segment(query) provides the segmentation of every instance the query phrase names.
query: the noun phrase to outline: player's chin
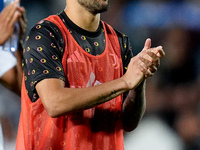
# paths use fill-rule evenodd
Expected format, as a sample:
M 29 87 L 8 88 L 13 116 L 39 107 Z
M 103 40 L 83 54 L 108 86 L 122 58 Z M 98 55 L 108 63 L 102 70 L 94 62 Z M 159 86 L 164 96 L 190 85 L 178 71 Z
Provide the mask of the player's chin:
M 108 9 L 108 7 L 101 7 L 101 9 L 96 9 L 89 11 L 95 14 L 106 12 Z
M 108 9 L 109 5 L 109 0 L 99 0 L 99 4 L 100 2 L 101 4 L 105 9 L 107 7 Z

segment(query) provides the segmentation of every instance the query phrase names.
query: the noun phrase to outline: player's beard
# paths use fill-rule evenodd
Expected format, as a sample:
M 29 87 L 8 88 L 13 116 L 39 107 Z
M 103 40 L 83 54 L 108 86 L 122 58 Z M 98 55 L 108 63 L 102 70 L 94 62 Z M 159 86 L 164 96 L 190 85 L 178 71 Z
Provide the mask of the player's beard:
M 85 9 L 94 14 L 96 14 L 104 12 L 108 10 L 109 6 L 109 0 L 78 0 L 79 4 L 83 6 L 84 8 L 85 6 Z

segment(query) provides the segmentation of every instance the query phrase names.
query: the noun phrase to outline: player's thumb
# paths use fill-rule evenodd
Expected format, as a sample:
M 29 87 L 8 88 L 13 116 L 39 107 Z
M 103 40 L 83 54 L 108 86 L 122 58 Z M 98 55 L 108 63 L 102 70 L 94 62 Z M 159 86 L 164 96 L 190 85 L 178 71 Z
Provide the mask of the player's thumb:
M 145 50 L 150 49 L 151 45 L 151 39 L 149 38 L 147 38 L 145 42 L 143 50 Z

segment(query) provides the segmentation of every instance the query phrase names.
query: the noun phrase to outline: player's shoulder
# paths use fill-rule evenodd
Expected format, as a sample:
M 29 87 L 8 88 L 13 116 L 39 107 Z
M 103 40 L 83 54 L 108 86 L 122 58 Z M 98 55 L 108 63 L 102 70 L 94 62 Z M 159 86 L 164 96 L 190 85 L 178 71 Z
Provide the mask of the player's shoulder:
M 25 42 L 26 44 L 29 41 L 36 40 L 34 39 L 41 36 L 42 37 L 48 38 L 52 40 L 57 40 L 64 41 L 64 39 L 61 31 L 58 26 L 54 23 L 48 20 L 42 19 L 44 20 L 42 20 L 30 28 L 31 29 L 27 32 Z M 26 40 L 29 39 L 31 40 Z M 61 39 L 63 40 L 60 40 Z
M 40 32 L 56 32 L 54 33 L 58 32 L 59 34 L 60 31 L 58 26 L 54 23 L 48 20 L 44 20 L 46 19 L 42 20 L 30 28 L 29 32 L 27 33 Z
M 114 27 L 111 25 L 103 21 L 102 21 L 104 24 L 112 28 L 113 28 L 113 29 L 119 38 L 128 38 L 128 36 Z
M 127 46 L 131 46 L 130 41 L 128 36 L 122 32 L 114 28 L 113 28 L 118 38 L 121 48 L 122 51 L 125 51 L 123 50 L 127 48 Z
M 118 30 L 114 28 L 114 30 L 120 40 L 127 41 L 128 41 L 128 36 L 122 32 L 121 32 Z

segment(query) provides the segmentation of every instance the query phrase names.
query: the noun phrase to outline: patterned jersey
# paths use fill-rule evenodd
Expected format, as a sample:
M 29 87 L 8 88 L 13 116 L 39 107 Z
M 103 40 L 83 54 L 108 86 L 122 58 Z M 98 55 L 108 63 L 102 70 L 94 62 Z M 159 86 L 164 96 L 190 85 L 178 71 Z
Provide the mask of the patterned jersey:
M 24 71 L 25 75 L 25 83 L 28 94 L 32 102 L 36 102 L 39 97 L 35 88 L 35 85 L 42 80 L 48 78 L 55 78 L 60 79 L 65 81 L 65 75 L 63 71 L 62 61 L 63 55 L 63 48 L 65 45 L 64 38 L 58 26 L 51 22 L 46 20 L 43 20 L 38 24 L 33 27 L 29 32 L 26 38 L 24 53 L 23 66 Z M 72 22 L 63 11 L 59 16 L 63 21 L 64 25 L 66 26 L 70 33 L 82 49 L 84 49 L 86 52 L 95 56 L 99 55 L 103 53 L 105 49 L 105 36 L 102 23 L 100 22 L 99 28 L 94 32 L 90 32 L 82 29 Z M 132 48 L 130 44 L 129 39 L 123 34 L 115 30 L 119 40 L 121 52 L 121 56 L 123 61 L 124 73 L 128 64 L 132 56 Z
M 55 118 L 51 118 L 47 113 L 39 98 L 33 103 L 28 95 L 25 83 L 27 78 L 24 74 L 22 89 L 22 107 L 18 132 L 16 150 L 24 150 L 28 149 L 33 150 L 59 150 L 124 150 L 123 141 L 123 131 L 121 113 L 122 95 L 119 96 L 111 100 L 96 107 L 75 113 L 69 114 Z M 117 34 L 111 26 L 102 21 L 103 30 L 105 37 L 105 50 L 99 55 L 93 55 L 84 50 L 76 41 L 66 26 L 64 20 L 58 16 L 54 15 L 45 19 L 55 24 L 59 28 L 64 40 L 59 43 L 65 43 L 64 47 L 60 46 L 55 43 L 49 43 L 51 44 L 42 46 L 54 48 L 50 53 L 54 54 L 54 49 L 59 49 L 61 53 L 63 53 L 61 64 L 62 68 L 54 68 L 59 72 L 64 72 L 66 86 L 72 88 L 83 88 L 91 86 L 95 86 L 121 77 L 123 74 L 122 54 L 120 49 L 120 45 Z M 43 47 L 37 44 L 37 41 L 43 40 L 41 35 L 35 35 L 35 45 L 39 47 L 35 48 L 39 54 L 44 55 Z M 37 61 L 45 64 L 46 61 L 34 57 L 29 62 Z M 48 76 L 51 72 L 46 69 L 41 73 Z M 51 55 L 54 57 L 48 58 L 58 62 L 58 56 Z M 30 70 L 28 75 L 35 74 L 37 70 Z M 37 27 L 39 31 L 42 27 L 39 23 Z M 51 38 L 56 38 L 54 34 L 50 33 Z M 26 52 L 30 52 L 30 49 L 26 47 Z M 33 85 L 38 82 L 32 82 Z M 24 63 L 28 63 L 28 61 Z

